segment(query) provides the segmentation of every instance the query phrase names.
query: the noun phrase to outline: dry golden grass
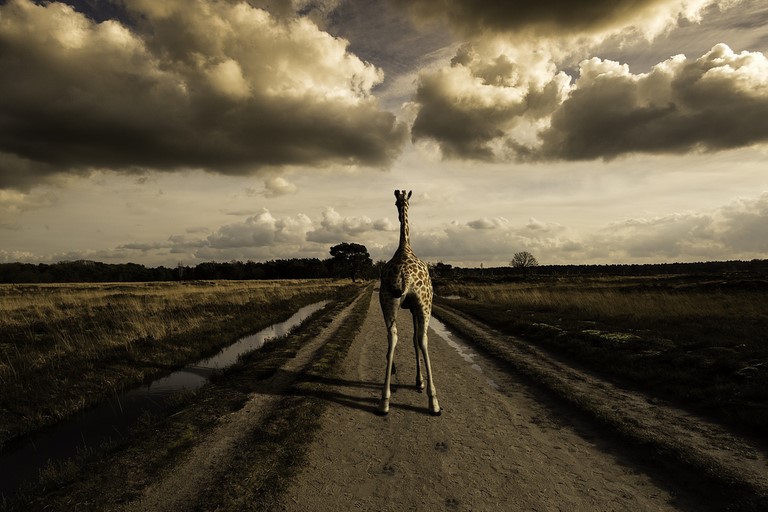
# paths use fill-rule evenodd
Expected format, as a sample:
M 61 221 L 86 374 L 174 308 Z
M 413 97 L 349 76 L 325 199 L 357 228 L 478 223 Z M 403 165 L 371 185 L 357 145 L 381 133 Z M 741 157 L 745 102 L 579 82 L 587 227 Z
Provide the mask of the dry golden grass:
M 578 281 L 564 280 L 552 282 L 485 284 L 463 283 L 447 283 L 439 289 L 442 296 L 452 295 L 476 301 L 496 304 L 524 310 L 555 311 L 579 316 L 583 320 L 617 318 L 639 322 L 647 322 L 665 319 L 691 317 L 724 318 L 765 316 L 768 296 L 764 293 L 761 300 L 753 294 L 736 293 L 718 290 L 705 292 L 683 287 L 646 287 L 654 281 L 645 277 L 634 280 L 600 279 L 587 279 Z
M 0 330 L 13 340 L 12 344 L 3 343 L 0 355 L 0 384 L 7 383 L 17 372 L 43 367 L 60 357 L 76 352 L 80 358 L 89 359 L 106 350 L 122 348 L 129 352 L 133 343 L 142 340 L 160 339 L 171 335 L 194 331 L 223 308 L 253 304 L 267 304 L 288 300 L 298 295 L 324 290 L 333 285 L 326 281 L 218 281 L 214 282 L 111 284 L 99 285 L 81 284 L 26 286 L 0 285 Z
M 765 432 L 768 423 L 768 344 L 764 335 L 768 330 L 768 280 L 763 276 L 717 276 L 587 277 L 533 277 L 515 282 L 505 282 L 438 281 L 436 288 L 440 300 L 471 314 L 490 325 L 574 358 L 582 364 L 627 385 L 640 388 L 687 405 L 732 424 L 757 432 Z
M 277 281 L 206 281 L 175 283 L 0 285 L 0 411 L 6 421 L 0 427 L 0 443 L 18 433 L 51 423 L 124 386 L 140 383 L 148 377 L 185 363 L 191 359 L 215 350 L 243 335 L 257 331 L 309 302 L 333 297 L 339 290 L 350 285 L 348 281 L 313 280 Z

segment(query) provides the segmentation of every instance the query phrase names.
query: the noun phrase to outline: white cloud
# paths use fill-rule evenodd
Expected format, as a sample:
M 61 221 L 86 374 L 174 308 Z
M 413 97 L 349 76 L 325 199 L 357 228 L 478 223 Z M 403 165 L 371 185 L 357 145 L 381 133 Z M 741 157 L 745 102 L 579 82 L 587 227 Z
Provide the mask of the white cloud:
M 219 249 L 251 247 L 261 247 L 284 244 L 301 244 L 304 240 L 307 231 L 313 222 L 304 214 L 299 214 L 294 217 L 288 217 L 281 219 L 277 219 L 266 209 L 262 209 L 259 214 L 249 217 L 242 223 L 231 224 L 220 227 L 216 232 L 208 236 L 206 240 L 208 247 Z
M 747 199 L 740 199 L 722 208 L 719 213 L 722 219 L 720 238 L 724 246 L 728 247 L 735 251 L 746 253 L 764 254 L 768 253 L 768 193 L 764 193 L 758 198 L 753 200 Z
M 764 258 L 768 247 L 768 191 L 757 198 L 736 200 L 729 204 L 712 210 L 693 212 L 677 212 L 651 217 L 637 217 L 611 223 L 596 231 L 580 233 L 561 224 L 530 219 L 527 224 L 522 225 L 485 219 L 463 223 L 455 222 L 434 233 L 414 237 L 412 244 L 418 256 L 431 261 L 454 262 L 461 265 L 474 266 L 483 262 L 489 265 L 505 265 L 515 252 L 526 250 L 535 255 L 541 264 L 590 263 L 654 263 L 662 261 L 699 261 Z
M 467 224 L 470 228 L 475 229 L 503 229 L 509 225 L 509 221 L 503 217 L 491 218 L 483 217 L 483 218 L 468 222 Z
M 26 251 L 8 250 L 0 249 L 0 263 L 13 263 L 17 262 L 28 263 L 38 263 L 40 260 L 39 255 Z
M 722 252 L 716 239 L 712 216 L 700 213 L 676 213 L 648 219 L 632 219 L 610 225 L 592 238 L 591 246 L 597 247 L 615 257 L 622 259 L 675 260 L 684 254 L 686 258 L 701 259 L 713 259 L 716 252 Z
M 483 263 L 490 265 L 506 265 L 515 252 L 528 251 L 536 255 L 541 263 L 552 263 L 565 253 L 571 253 L 581 248 L 575 234 L 559 225 L 543 223 L 516 225 L 504 218 L 485 218 L 465 223 L 455 222 L 445 227 L 442 231 L 413 238 L 412 244 L 417 255 L 430 261 L 455 262 L 460 265 L 477 266 Z
M 275 197 L 292 194 L 297 191 L 296 185 L 281 177 L 272 177 L 264 181 L 265 195 L 267 197 Z
M 355 240 L 359 240 L 361 236 L 369 232 L 387 230 L 392 224 L 386 219 L 382 219 L 375 222 L 366 216 L 354 217 L 356 216 L 345 217 L 340 214 L 332 207 L 328 207 L 323 211 L 320 223 L 320 227 L 307 233 L 307 240 L 320 243 L 340 243 L 344 241 Z
M 242 70 L 238 62 L 232 59 L 228 59 L 213 65 L 205 71 L 211 84 L 216 91 L 235 100 L 247 98 L 251 93 L 249 85 L 247 81 L 242 74 Z
M 388 232 L 395 231 L 400 229 L 399 223 L 397 224 L 393 223 L 389 218 L 381 218 L 383 219 L 378 219 L 373 222 L 373 229 L 377 231 L 381 231 Z
M 169 254 L 185 255 L 185 261 L 199 261 L 260 260 L 300 257 L 320 257 L 327 249 L 307 242 L 307 233 L 312 227 L 312 220 L 304 214 L 300 213 L 290 216 L 276 217 L 268 210 L 264 208 L 255 215 L 249 216 L 241 222 L 232 223 L 221 226 L 205 237 L 190 236 L 194 233 L 170 236 L 167 241 L 161 244 Z
M 18 218 L 20 214 L 29 211 L 52 206 L 58 202 L 58 198 L 53 192 L 47 191 L 37 191 L 26 193 L 13 190 L 6 190 L 0 189 L 0 228 L 11 229 L 18 229 Z

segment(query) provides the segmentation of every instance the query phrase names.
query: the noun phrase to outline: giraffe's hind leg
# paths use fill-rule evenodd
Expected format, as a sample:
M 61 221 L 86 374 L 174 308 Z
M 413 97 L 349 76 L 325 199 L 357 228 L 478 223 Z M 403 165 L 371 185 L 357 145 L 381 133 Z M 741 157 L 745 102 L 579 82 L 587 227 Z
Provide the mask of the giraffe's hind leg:
M 428 349 L 428 341 L 427 334 L 429 317 L 419 313 L 418 318 L 419 345 L 423 355 L 427 381 L 427 393 L 429 401 L 429 410 L 430 414 L 437 416 L 441 415 L 441 409 L 437 397 L 436 389 L 434 384 Z
M 394 353 L 397 342 L 398 341 L 396 323 L 397 302 L 388 303 L 387 301 L 382 301 L 381 304 L 388 335 L 388 344 L 387 359 L 384 383 L 380 402 L 376 412 L 380 415 L 386 415 L 389 411 L 389 404 L 391 393 L 390 386 L 394 363 Z
M 422 373 L 420 353 L 421 351 L 419 343 L 419 322 L 416 314 L 414 312 L 413 317 L 413 340 L 416 363 L 416 382 L 415 384 L 418 391 L 421 392 L 425 389 L 425 385 Z

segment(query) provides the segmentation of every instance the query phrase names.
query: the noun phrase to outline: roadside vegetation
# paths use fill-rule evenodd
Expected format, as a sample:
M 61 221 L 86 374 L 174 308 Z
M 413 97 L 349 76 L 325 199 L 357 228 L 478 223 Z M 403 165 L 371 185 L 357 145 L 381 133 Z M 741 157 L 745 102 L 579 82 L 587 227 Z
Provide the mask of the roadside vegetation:
M 286 319 L 301 306 L 351 292 L 350 281 L 310 280 L 283 280 L 279 281 L 204 281 L 172 283 L 33 285 L 0 285 L 0 417 L 0 448 L 11 439 L 54 423 L 127 387 L 138 385 L 216 351 L 241 337 Z
M 458 309 L 499 330 L 522 338 L 563 356 L 618 383 L 671 401 L 765 440 L 768 424 L 768 280 L 762 275 L 599 277 L 563 277 L 529 276 L 505 282 L 458 280 L 436 280 L 438 302 Z
M 222 480 L 212 483 L 196 506 L 196 510 L 272 510 L 292 477 L 304 462 L 306 451 L 319 427 L 321 413 L 329 403 L 317 389 L 316 378 L 330 378 L 336 375 L 346 353 L 365 319 L 374 286 L 367 284 L 343 294 L 339 293 L 329 306 L 318 311 L 290 333 L 265 345 L 262 349 L 243 355 L 236 364 L 220 373 L 202 388 L 182 394 L 162 412 L 145 415 L 127 437 L 111 445 L 95 448 L 73 460 L 49 464 L 41 473 L 39 482 L 30 482 L 11 503 L 0 504 L 0 510 L 70 510 L 74 507 L 92 510 L 110 510 L 136 499 L 146 487 L 157 481 L 158 475 L 172 468 L 219 425 L 223 417 L 244 407 L 252 393 L 260 391 L 268 379 L 276 374 L 305 344 L 318 337 L 340 312 L 358 298 L 358 303 L 312 360 L 305 374 L 299 375 L 261 425 L 249 435 L 248 442 L 239 447 L 236 456 L 220 463 L 228 465 Z

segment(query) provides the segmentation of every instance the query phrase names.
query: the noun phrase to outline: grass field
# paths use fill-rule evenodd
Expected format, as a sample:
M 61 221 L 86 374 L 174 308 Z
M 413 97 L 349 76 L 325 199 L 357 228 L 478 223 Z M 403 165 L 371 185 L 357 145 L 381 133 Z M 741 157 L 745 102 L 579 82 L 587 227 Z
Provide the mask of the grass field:
M 243 336 L 285 319 L 301 306 L 323 299 L 331 299 L 351 285 L 348 281 L 307 280 L 303 281 L 231 281 L 167 283 L 48 285 L 0 285 L 0 417 L 0 446 L 12 438 L 56 422 L 129 386 L 137 385 L 217 350 Z
M 567 277 L 531 276 L 514 282 L 437 281 L 435 290 L 444 304 L 458 308 L 503 331 L 523 338 L 569 358 L 623 385 L 643 390 L 764 438 L 768 429 L 768 281 L 762 276 Z
M 133 427 L 128 436 L 107 446 L 98 447 L 75 458 L 50 464 L 41 472 L 39 482 L 28 482 L 14 500 L 4 504 L 0 499 L 0 510 L 16 511 L 37 510 L 71 510 L 73 504 L 88 504 L 88 510 L 113 510 L 136 498 L 144 488 L 157 481 L 158 475 L 172 467 L 194 447 L 221 425 L 221 418 L 241 409 L 256 391 L 263 391 L 264 381 L 272 376 L 306 344 L 314 339 L 360 294 L 364 295 L 349 316 L 333 334 L 308 367 L 308 375 L 334 376 L 348 348 L 365 319 L 373 286 L 369 284 L 337 297 L 328 307 L 318 311 L 288 335 L 240 358 L 238 363 L 216 375 L 208 385 L 179 395 L 165 410 L 147 415 Z M 242 478 L 227 478 L 204 493 L 206 502 L 196 504 L 198 510 L 270 510 L 291 478 L 302 466 L 305 452 L 320 424 L 319 418 L 330 402 L 319 395 L 318 384 L 309 379 L 298 380 L 267 416 L 263 425 L 249 434 L 249 441 L 238 448 L 237 457 L 221 462 Z

